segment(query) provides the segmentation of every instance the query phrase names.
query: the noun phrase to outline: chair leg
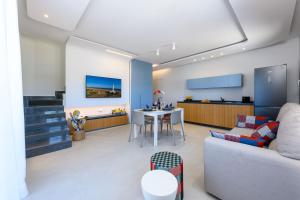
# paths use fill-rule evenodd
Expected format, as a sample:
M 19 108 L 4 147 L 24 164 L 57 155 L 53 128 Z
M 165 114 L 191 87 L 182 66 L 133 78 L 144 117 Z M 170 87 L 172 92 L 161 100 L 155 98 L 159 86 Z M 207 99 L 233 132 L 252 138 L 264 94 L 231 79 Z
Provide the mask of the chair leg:
M 140 126 L 140 133 L 141 137 L 140 135 L 141 139 L 141 142 L 140 147 L 142 148 L 144 144 L 144 134 L 143 136 L 142 126 Z M 145 132 L 144 133 L 145 135 Z
M 170 124 L 170 128 L 173 138 L 173 142 L 174 146 L 176 146 L 175 135 L 175 133 L 173 129 L 173 125 Z
M 132 127 L 135 125 L 131 124 L 130 128 L 129 139 L 128 137 L 128 142 L 131 142 L 132 134 L 132 132 L 134 128 Z
M 168 135 L 169 127 L 169 123 L 167 123 L 167 137 Z
M 185 132 L 184 131 L 182 121 L 181 124 L 181 129 L 183 134 L 183 138 L 185 142 Z

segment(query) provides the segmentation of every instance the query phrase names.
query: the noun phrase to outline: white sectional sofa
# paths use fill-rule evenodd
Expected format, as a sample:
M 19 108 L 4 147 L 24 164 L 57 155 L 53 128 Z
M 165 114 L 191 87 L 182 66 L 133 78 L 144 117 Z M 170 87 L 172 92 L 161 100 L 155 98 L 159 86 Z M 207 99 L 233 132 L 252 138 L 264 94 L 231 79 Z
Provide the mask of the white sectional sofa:
M 261 148 L 211 137 L 207 137 L 204 142 L 204 170 L 205 188 L 207 192 L 223 200 L 300 200 L 300 160 L 289 158 L 281 155 L 276 149 L 276 139 L 270 145 L 274 149 Z M 246 132 L 251 134 L 253 130 L 248 130 L 235 128 L 229 133 L 237 134 L 241 133 L 245 134 Z M 278 117 L 283 119 L 283 114 L 288 112 L 287 107 L 293 108 L 293 106 L 286 106 L 281 112 Z

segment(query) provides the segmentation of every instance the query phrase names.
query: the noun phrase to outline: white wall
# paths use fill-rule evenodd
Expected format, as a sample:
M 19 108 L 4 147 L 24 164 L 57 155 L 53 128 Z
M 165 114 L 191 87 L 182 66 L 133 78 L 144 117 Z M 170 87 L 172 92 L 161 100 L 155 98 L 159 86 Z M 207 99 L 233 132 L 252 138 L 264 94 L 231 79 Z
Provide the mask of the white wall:
M 299 102 L 299 89 L 297 86 L 297 81 L 299 78 L 299 39 L 295 38 L 283 43 L 277 45 L 265 48 L 214 59 L 203 62 L 186 65 L 181 67 L 164 69 L 158 70 L 153 72 L 154 81 L 153 82 L 154 88 L 162 89 L 166 92 L 165 101 L 174 103 L 179 100 L 183 100 L 185 95 L 192 95 L 194 99 L 204 99 L 219 100 L 220 96 L 224 97 L 227 100 L 241 100 L 242 96 L 254 96 L 254 68 L 283 64 L 287 64 L 288 68 L 288 89 L 287 93 L 289 102 Z M 244 86 L 240 88 L 212 89 L 190 90 L 186 89 L 186 79 L 205 77 L 229 74 L 233 74 L 234 73 L 240 73 L 244 74 Z
M 100 45 L 73 37 L 71 37 L 66 44 L 66 103 L 65 107 L 68 109 L 77 108 L 91 107 L 90 111 L 84 109 L 87 115 L 96 114 L 103 105 L 103 107 L 110 106 L 120 106 L 129 107 L 129 63 L 130 59 L 117 55 L 106 52 L 104 47 Z M 122 79 L 122 98 L 85 98 L 85 76 L 90 75 L 106 77 L 118 78 Z
M 64 44 L 55 42 L 48 40 L 38 39 L 27 36 L 21 35 L 21 49 L 22 67 L 23 89 L 24 96 L 53 96 L 55 93 L 55 91 L 60 91 L 64 90 L 65 82 L 65 61 L 64 63 L 65 55 Z

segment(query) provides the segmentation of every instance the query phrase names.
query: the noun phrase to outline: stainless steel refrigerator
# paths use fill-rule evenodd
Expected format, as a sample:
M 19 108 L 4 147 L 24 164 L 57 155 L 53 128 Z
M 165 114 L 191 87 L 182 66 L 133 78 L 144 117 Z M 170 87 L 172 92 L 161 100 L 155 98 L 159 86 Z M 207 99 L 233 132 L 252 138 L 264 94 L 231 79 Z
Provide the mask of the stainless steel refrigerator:
M 273 66 L 260 68 L 255 68 L 254 79 L 254 94 L 255 116 L 268 116 L 272 119 L 275 120 L 277 116 L 282 105 L 284 105 L 287 101 L 287 65 L 281 65 L 277 66 Z

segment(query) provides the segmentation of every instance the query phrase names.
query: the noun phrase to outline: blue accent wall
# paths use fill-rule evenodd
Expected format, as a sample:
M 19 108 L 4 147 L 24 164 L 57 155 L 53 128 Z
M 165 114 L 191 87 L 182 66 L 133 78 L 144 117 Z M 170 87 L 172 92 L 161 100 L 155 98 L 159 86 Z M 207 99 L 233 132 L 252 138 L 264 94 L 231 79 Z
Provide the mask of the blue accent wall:
M 132 110 L 136 109 L 143 108 L 148 104 L 150 106 L 152 105 L 153 97 L 152 90 L 153 92 L 152 83 L 152 65 L 153 64 L 142 61 L 135 59 L 134 58 L 131 62 L 131 108 Z

